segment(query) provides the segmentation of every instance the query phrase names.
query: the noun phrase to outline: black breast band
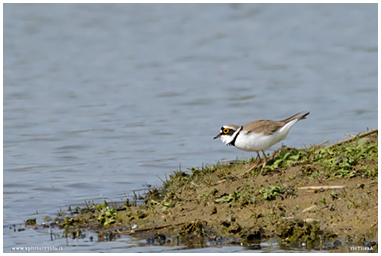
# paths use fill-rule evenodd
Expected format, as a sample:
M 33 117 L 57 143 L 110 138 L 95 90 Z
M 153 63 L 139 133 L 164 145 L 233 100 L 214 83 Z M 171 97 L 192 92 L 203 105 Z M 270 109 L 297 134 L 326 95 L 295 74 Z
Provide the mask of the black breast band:
M 239 129 L 239 130 L 232 141 L 227 145 L 231 145 L 235 146 L 235 142 L 237 137 L 242 130 L 243 128 L 243 127 L 242 125 Z

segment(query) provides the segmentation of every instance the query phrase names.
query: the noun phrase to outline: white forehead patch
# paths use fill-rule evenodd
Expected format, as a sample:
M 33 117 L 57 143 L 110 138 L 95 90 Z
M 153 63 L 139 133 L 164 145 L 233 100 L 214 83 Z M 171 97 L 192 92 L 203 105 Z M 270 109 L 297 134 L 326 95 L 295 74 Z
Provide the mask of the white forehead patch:
M 235 130 L 238 128 L 230 125 L 224 125 L 221 127 Z

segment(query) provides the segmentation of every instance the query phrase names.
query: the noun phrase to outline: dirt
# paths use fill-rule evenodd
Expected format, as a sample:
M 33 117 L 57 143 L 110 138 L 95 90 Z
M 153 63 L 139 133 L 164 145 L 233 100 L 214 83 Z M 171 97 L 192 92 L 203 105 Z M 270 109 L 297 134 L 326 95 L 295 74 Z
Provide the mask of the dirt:
M 56 218 L 56 223 L 70 235 L 84 229 L 95 229 L 99 234 L 124 235 L 130 234 L 146 239 L 150 243 L 173 245 L 181 243 L 190 248 L 206 246 L 204 244 L 233 243 L 249 246 L 274 237 L 284 249 L 303 246 L 313 249 L 326 249 L 343 252 L 360 252 L 370 247 L 372 252 L 378 252 L 378 132 L 368 136 L 330 147 L 315 146 L 305 149 L 298 149 L 283 147 L 273 152 L 272 158 L 263 169 L 259 166 L 252 171 L 246 171 L 258 162 L 253 158 L 248 161 L 238 160 L 231 164 L 218 164 L 195 168 L 186 172 L 179 170 L 170 175 L 161 188 L 152 188 L 144 197 L 143 204 L 137 204 L 127 200 L 123 206 L 111 206 L 106 203 L 78 208 L 74 217 Z

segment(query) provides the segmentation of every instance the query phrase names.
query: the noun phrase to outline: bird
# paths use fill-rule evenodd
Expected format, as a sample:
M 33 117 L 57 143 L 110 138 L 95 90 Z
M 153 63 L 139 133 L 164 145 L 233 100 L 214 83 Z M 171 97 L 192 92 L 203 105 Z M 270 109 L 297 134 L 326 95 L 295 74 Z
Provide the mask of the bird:
M 291 127 L 299 121 L 306 118 L 311 112 L 304 113 L 300 112 L 281 121 L 263 120 L 259 120 L 251 122 L 242 126 L 232 124 L 224 125 L 221 128 L 220 133 L 213 139 L 221 138 L 221 140 L 225 145 L 234 146 L 240 150 L 252 152 L 256 152 L 259 159 L 261 159 L 259 152 L 262 151 L 264 158 L 264 162 L 262 168 L 266 165 L 267 161 L 266 155 L 264 151 L 279 142 L 285 139 Z M 252 166 L 248 171 L 255 169 L 259 164 Z

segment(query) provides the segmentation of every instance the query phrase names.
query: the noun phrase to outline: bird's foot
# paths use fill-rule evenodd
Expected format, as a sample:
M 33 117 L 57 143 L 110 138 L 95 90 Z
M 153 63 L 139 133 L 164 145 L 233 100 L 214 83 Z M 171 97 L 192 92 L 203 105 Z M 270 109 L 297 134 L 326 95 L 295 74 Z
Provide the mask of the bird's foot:
M 261 170 L 261 173 L 259 174 L 263 175 L 263 169 L 266 165 L 268 161 L 266 160 L 268 159 L 264 160 Z
M 251 167 L 247 172 L 248 172 L 252 171 L 260 165 L 260 163 L 257 163 Z

